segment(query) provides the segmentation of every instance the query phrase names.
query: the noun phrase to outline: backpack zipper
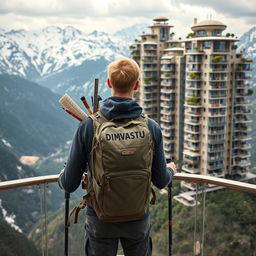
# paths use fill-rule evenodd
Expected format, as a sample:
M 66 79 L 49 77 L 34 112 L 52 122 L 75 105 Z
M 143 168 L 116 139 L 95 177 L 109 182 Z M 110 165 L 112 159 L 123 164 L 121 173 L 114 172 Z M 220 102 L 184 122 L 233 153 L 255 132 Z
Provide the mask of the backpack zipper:
M 131 171 L 129 172 L 125 172 L 121 174 L 117 174 L 107 175 L 105 177 L 105 182 L 108 193 L 111 189 L 110 184 L 110 179 L 115 178 L 117 178 L 125 176 L 148 176 L 149 178 L 150 174 L 147 172 L 142 171 L 138 172 Z

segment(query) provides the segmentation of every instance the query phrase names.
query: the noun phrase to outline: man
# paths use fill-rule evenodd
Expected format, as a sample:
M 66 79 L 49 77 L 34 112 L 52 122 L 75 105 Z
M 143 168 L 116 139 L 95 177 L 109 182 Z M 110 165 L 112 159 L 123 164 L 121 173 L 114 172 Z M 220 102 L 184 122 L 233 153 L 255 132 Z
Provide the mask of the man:
M 86 218 L 85 256 L 116 256 L 119 239 L 126 256 L 148 256 L 152 255 L 152 244 L 150 236 L 150 227 L 149 212 L 142 218 L 134 221 L 124 222 L 103 222 L 99 220 L 95 212 L 91 207 L 87 207 Z M 112 91 L 112 97 L 106 99 L 100 109 L 101 112 L 107 120 L 112 120 L 117 117 L 121 116 L 126 119 L 135 119 L 141 116 L 142 112 L 142 108 L 133 100 L 134 92 L 138 89 L 140 76 L 140 69 L 136 62 L 131 59 L 123 58 L 111 63 L 108 67 L 108 78 L 107 82 Z M 64 173 L 60 174 L 59 181 L 61 188 L 70 193 L 74 191 L 79 187 L 83 173 L 87 168 L 87 164 L 90 158 L 90 153 L 92 148 L 93 130 L 93 122 L 91 117 L 80 123 L 74 137 L 72 146 Z M 151 171 L 151 180 L 154 185 L 160 189 L 169 184 L 173 176 L 176 172 L 176 167 L 174 163 L 168 163 L 166 166 L 166 160 L 164 155 L 162 135 L 159 125 L 151 119 L 148 119 L 148 128 L 152 138 L 154 150 Z

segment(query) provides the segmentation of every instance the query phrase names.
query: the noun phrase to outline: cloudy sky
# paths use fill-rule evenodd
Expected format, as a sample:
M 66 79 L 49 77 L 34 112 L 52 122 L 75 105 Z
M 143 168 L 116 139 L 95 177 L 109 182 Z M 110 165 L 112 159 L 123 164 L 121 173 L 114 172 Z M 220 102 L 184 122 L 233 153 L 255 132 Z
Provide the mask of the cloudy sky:
M 150 25 L 153 17 L 163 15 L 169 18 L 172 25 L 174 25 L 174 31 L 177 36 L 185 36 L 190 30 L 194 17 L 197 17 L 199 21 L 208 19 L 212 16 L 212 19 L 221 21 L 228 26 L 227 31 L 239 36 L 251 28 L 256 25 L 256 0 L 245 0 L 241 1 L 227 0 L 145 0 L 1 0 L 0 5 L 0 28 L 8 29 L 18 29 L 35 30 L 40 29 L 46 26 L 56 25 L 62 27 L 70 25 L 87 32 L 97 30 L 111 33 L 137 23 L 145 23 Z

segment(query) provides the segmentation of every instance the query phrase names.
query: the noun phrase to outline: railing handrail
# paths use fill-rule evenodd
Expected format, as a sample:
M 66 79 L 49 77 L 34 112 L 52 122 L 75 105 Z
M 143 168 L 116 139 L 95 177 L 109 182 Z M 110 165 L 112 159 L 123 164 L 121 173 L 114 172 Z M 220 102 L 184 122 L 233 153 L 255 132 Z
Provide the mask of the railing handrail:
M 252 193 L 256 193 L 256 185 L 244 182 L 221 178 L 210 176 L 195 174 L 180 173 L 176 173 L 174 177 L 174 180 L 185 181 L 195 183 L 202 183 L 211 184 L 224 187 L 231 189 Z M 0 190 L 5 190 L 23 187 L 57 182 L 58 180 L 59 175 L 57 174 L 55 175 L 39 176 L 35 177 L 20 179 L 1 182 L 0 183 Z
M 23 187 L 35 185 L 45 184 L 57 182 L 58 180 L 59 174 L 55 175 L 39 176 L 34 177 L 21 179 L 13 180 L 6 181 L 0 182 L 0 190 L 6 190 Z

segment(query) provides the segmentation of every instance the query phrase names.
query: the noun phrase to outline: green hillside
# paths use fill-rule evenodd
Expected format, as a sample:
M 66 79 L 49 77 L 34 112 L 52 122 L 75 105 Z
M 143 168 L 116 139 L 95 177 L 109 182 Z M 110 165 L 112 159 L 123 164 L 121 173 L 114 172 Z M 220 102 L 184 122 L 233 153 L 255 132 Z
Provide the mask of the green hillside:
M 3 143 L 3 139 L 10 143 L 12 150 L 19 155 L 47 155 L 55 150 L 68 140 L 72 139 L 76 123 L 71 121 L 71 117 L 63 113 L 63 111 L 58 103 L 60 96 L 51 92 L 50 90 L 31 82 L 16 76 L 4 75 L 0 75 L 0 99 L 1 103 L 0 112 L 1 119 L 0 126 L 0 143 Z
M 40 255 L 39 251 L 31 241 L 29 241 L 25 235 L 15 230 L 8 225 L 4 220 L 0 219 L 0 231 L 1 229 L 0 236 L 0 254 L 4 256 L 15 256 L 19 255 L 34 256 L 38 256 Z

